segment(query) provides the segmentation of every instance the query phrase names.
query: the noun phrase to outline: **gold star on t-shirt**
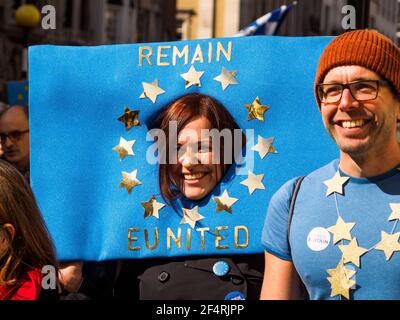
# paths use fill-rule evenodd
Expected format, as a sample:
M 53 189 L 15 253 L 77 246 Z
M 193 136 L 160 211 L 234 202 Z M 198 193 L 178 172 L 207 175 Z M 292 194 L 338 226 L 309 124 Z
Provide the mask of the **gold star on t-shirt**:
M 349 179 L 349 177 L 342 177 L 339 172 L 336 172 L 336 173 L 333 178 L 325 181 L 324 180 L 324 184 L 328 187 L 326 195 L 327 196 L 335 192 L 340 194 L 343 195 L 343 186 Z
M 250 104 L 245 104 L 245 106 L 248 111 L 248 121 L 255 119 L 257 119 L 263 122 L 264 122 L 264 113 L 270 108 L 267 106 L 262 105 L 258 96 L 257 96 L 254 101 Z
M 225 211 L 229 213 L 232 213 L 232 208 L 233 204 L 237 202 L 239 200 L 236 198 L 230 197 L 227 190 L 226 189 L 220 197 L 214 197 L 214 203 L 215 201 L 217 205 L 216 210 L 216 212 Z
M 353 238 L 348 245 L 339 245 L 339 249 L 342 250 L 344 263 L 346 263 L 350 262 L 357 266 L 358 267 L 360 267 L 360 257 L 367 252 L 369 250 L 358 246 L 358 244 L 356 238 Z
M 113 150 L 119 153 L 120 155 L 120 159 L 121 161 L 128 155 L 132 156 L 134 153 L 132 149 L 133 145 L 136 141 L 137 140 L 130 140 L 128 141 L 126 140 L 122 137 L 120 137 L 120 140 L 119 145 L 114 147 Z
M 190 225 L 192 229 L 194 229 L 196 222 L 201 220 L 205 218 L 205 217 L 199 214 L 198 211 L 198 206 L 196 206 L 192 209 L 190 209 L 182 208 L 183 214 L 183 218 L 180 223 L 181 224 L 188 224 Z
M 149 201 L 145 202 L 141 202 L 141 204 L 144 208 L 145 209 L 144 218 L 151 217 L 149 216 L 153 216 L 158 219 L 159 219 L 159 210 L 163 208 L 165 205 L 165 204 L 157 202 L 156 197 L 153 195 Z
M 389 204 L 390 206 L 392 211 L 391 214 L 388 219 L 389 221 L 396 220 L 400 220 L 400 203 L 391 203 Z
M 131 194 L 133 188 L 136 186 L 140 185 L 142 183 L 136 178 L 137 172 L 137 170 L 135 170 L 130 173 L 124 172 L 122 172 L 123 179 L 119 187 L 122 188 L 126 188 L 129 194 Z
M 264 138 L 260 136 L 258 136 L 258 143 L 250 149 L 258 152 L 262 160 L 268 153 L 278 153 L 272 145 L 273 141 L 274 141 L 274 137 L 270 138 Z
M 124 122 L 126 131 L 127 131 L 133 127 L 134 126 L 139 126 L 140 124 L 138 117 L 140 111 L 138 110 L 131 110 L 127 107 L 125 107 L 124 114 L 118 118 L 118 121 Z
M 140 96 L 141 99 L 145 98 L 149 98 L 153 103 L 155 103 L 158 96 L 159 95 L 165 93 L 165 91 L 158 86 L 158 80 L 156 79 L 152 82 L 154 83 L 150 83 L 142 82 L 142 85 L 144 89 L 144 91 Z
M 248 171 L 248 178 L 240 182 L 240 184 L 247 186 L 250 194 L 251 194 L 257 189 L 265 190 L 265 186 L 263 185 L 262 180 L 264 176 L 264 174 L 256 175 L 250 171 Z
M 221 74 L 213 79 L 221 83 L 222 89 L 223 90 L 224 90 L 229 86 L 227 85 L 237 84 L 239 84 L 238 83 L 235 78 L 236 74 L 237 76 L 237 71 L 229 71 L 223 67 L 222 68 Z
M 193 85 L 200 87 L 201 87 L 201 83 L 200 79 L 204 72 L 205 71 L 196 71 L 194 67 L 192 66 L 191 66 L 188 72 L 184 73 L 180 75 L 186 82 L 185 83 L 185 87 L 186 89 Z
M 350 292 L 349 291 L 356 283 L 355 281 L 350 279 L 357 273 L 353 270 L 345 268 L 343 260 L 341 260 L 335 269 L 329 269 L 325 271 L 331 276 L 327 278 L 331 285 L 331 298 L 337 295 L 341 295 L 347 299 L 349 299 Z
M 333 234 L 333 243 L 335 244 L 341 240 L 351 240 L 352 238 L 350 231 L 354 227 L 355 223 L 345 223 L 345 222 L 340 216 L 337 220 L 336 225 L 335 225 L 328 228 L 326 229 Z
M 381 231 L 381 241 L 374 247 L 377 251 L 378 250 L 384 251 L 387 262 L 391 258 L 394 252 L 399 251 L 400 251 L 400 244 L 398 241 L 400 236 L 400 232 L 398 232 L 394 234 L 389 234 L 383 231 Z

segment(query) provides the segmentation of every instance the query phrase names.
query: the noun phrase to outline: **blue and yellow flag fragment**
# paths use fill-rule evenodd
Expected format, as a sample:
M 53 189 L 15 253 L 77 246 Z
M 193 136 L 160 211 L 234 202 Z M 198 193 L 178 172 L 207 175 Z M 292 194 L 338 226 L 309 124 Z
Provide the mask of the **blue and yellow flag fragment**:
M 270 198 L 281 185 L 292 177 L 306 174 L 338 156 L 335 146 L 324 129 L 313 95 L 313 82 L 319 56 L 331 38 L 324 37 L 291 38 L 281 37 L 257 36 L 249 37 L 90 47 L 42 46 L 30 47 L 31 179 L 34 191 L 57 248 L 61 260 L 93 260 L 213 254 L 243 254 L 263 251 L 260 241 L 263 223 Z M 209 196 L 196 203 L 184 199 L 178 202 L 175 209 L 164 204 L 158 187 L 157 164 L 148 162 L 147 156 L 154 143 L 148 135 L 151 121 L 166 104 L 181 96 L 193 92 L 200 92 L 218 99 L 231 113 L 247 136 L 245 162 L 231 169 Z M 217 212 L 218 200 L 230 200 L 231 212 L 224 210 Z M 127 129 L 121 120 L 128 119 L 132 128 Z M 190 214 L 197 219 L 185 220 L 185 210 Z M 151 204 L 152 212 L 146 211 L 146 203 Z
M 28 106 L 29 96 L 29 92 L 28 81 L 15 81 L 11 82 L 7 82 L 7 93 L 8 101 L 7 103 L 12 106 L 13 105 L 21 105 Z

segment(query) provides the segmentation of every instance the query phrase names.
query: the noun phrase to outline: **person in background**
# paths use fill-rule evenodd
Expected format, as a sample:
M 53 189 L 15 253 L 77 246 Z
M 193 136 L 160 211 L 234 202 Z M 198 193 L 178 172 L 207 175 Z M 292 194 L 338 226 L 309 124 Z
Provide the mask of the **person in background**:
M 8 107 L 5 103 L 1 102 L 0 103 L 0 118 L 2 114 Z M 4 159 L 4 152 L 2 147 L 1 140 L 0 141 L 0 159 Z
M 0 159 L 0 300 L 24 300 L 57 299 L 58 295 L 57 282 L 57 266 L 55 250 L 33 194 L 27 181 L 13 166 Z M 49 278 L 48 287 L 44 288 L 42 284 L 43 276 L 42 270 L 47 265 L 53 272 L 53 284 L 51 284 L 51 274 Z
M 400 217 L 400 146 L 397 140 L 397 123 L 400 119 L 400 50 L 392 41 L 380 33 L 370 30 L 356 30 L 339 35 L 325 49 L 320 59 L 314 85 L 316 98 L 325 128 L 337 145 L 340 153 L 339 159 L 305 176 L 303 180 L 293 179 L 284 184 L 271 199 L 265 222 L 262 240 L 265 250 L 265 270 L 261 299 L 300 299 L 304 297 L 302 287 L 306 288 L 310 299 L 400 299 L 400 250 L 398 221 Z
M 29 116 L 28 107 L 19 105 L 15 105 L 5 110 L 0 116 L 0 141 L 4 154 L 4 159 L 15 166 L 29 181 L 30 150 L 29 145 Z

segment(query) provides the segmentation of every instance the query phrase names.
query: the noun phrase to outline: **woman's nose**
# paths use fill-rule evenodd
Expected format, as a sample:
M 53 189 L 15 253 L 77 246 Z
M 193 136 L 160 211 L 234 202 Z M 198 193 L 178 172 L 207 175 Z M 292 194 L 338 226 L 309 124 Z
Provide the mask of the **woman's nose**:
M 190 167 L 199 163 L 197 155 L 198 154 L 191 149 L 193 148 L 186 148 L 179 156 L 179 162 L 185 167 Z

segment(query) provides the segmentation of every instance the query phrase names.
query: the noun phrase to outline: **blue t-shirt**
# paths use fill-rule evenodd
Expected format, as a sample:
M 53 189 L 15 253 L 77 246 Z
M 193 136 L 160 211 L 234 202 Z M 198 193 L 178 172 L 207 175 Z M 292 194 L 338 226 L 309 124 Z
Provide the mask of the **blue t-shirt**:
M 343 245 L 348 245 L 351 241 L 343 240 L 333 244 L 333 233 L 327 230 L 330 226 L 335 226 L 339 216 L 347 223 L 355 223 L 351 231 L 351 238 L 356 238 L 358 246 L 370 250 L 360 257 L 360 267 L 352 263 L 346 263 L 345 267 L 356 272 L 352 279 L 357 283 L 349 291 L 351 299 L 400 299 L 400 251 L 395 251 L 387 262 L 384 251 L 373 248 L 381 241 L 381 231 L 392 234 L 400 231 L 400 224 L 398 220 L 388 221 L 393 211 L 390 204 L 400 204 L 400 171 L 397 167 L 384 174 L 370 178 L 350 178 L 344 185 L 344 191 L 343 195 L 337 193 L 326 196 L 327 188 L 323 181 L 332 179 L 338 170 L 341 176 L 346 176 L 338 167 L 338 159 L 306 176 L 302 183 L 297 197 L 290 229 L 289 244 L 287 239 L 288 231 L 288 214 L 290 202 L 296 179 L 290 180 L 279 189 L 272 198 L 268 210 L 262 236 L 262 242 L 266 251 L 282 259 L 292 261 L 299 275 L 306 287 L 311 299 L 342 299 L 341 295 L 331 296 L 331 285 L 327 278 L 330 276 L 326 270 L 336 268 L 343 255 L 338 246 Z

